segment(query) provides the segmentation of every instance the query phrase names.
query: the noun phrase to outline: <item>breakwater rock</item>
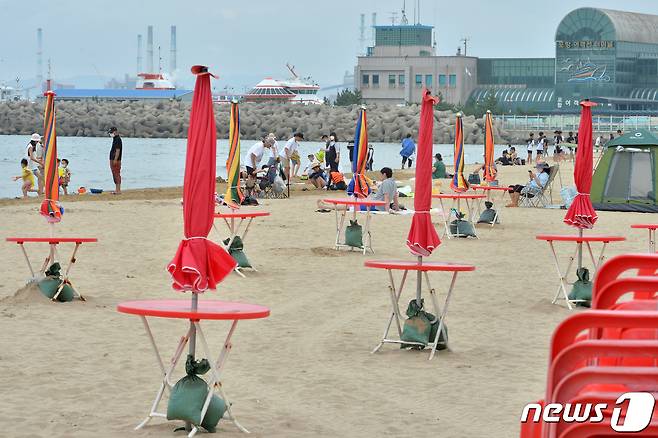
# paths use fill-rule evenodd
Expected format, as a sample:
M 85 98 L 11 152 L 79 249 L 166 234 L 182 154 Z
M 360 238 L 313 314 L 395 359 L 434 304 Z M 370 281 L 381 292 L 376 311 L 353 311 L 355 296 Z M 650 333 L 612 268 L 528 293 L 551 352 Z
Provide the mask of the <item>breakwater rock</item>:
M 57 131 L 59 136 L 105 136 L 109 127 L 116 126 L 124 136 L 150 138 L 186 138 L 189 122 L 190 103 L 180 102 L 124 102 L 94 101 L 68 102 L 57 102 Z M 358 112 L 358 105 L 342 107 L 323 105 L 309 105 L 266 103 L 242 103 L 240 107 L 240 130 L 242 138 L 254 139 L 273 131 L 279 138 L 286 138 L 296 131 L 303 132 L 307 140 L 319 141 L 322 134 L 334 131 L 342 142 L 353 138 Z M 369 105 L 367 114 L 369 140 L 375 142 L 399 142 L 408 132 L 417 138 L 420 106 L 414 105 L 401 107 L 389 105 Z M 13 134 L 28 135 L 34 132 L 41 132 L 43 123 L 43 103 L 7 102 L 0 104 L 0 134 Z M 434 143 L 451 143 L 454 139 L 455 114 L 448 111 L 435 111 Z M 465 144 L 482 144 L 484 135 L 484 120 L 466 115 L 463 119 Z M 228 138 L 230 105 L 219 104 L 214 106 L 219 138 Z M 495 137 L 498 144 L 512 141 L 511 135 L 495 123 Z

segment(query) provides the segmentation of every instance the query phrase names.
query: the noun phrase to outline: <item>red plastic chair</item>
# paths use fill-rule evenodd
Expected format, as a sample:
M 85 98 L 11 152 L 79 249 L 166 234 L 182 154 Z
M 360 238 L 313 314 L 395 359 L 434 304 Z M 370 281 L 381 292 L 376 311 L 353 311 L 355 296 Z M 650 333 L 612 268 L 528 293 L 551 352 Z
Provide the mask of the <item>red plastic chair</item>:
M 649 300 L 658 298 L 658 276 L 640 276 L 642 277 L 619 278 L 611 281 L 601 288 L 594 294 L 592 304 L 592 309 L 613 309 L 621 297 L 629 293 L 634 293 L 634 299 L 644 299 Z
M 598 270 L 594 280 L 594 287 L 593 289 L 595 297 L 597 291 L 601 290 L 611 282 L 619 277 L 625 272 L 631 270 L 641 270 L 642 274 L 635 275 L 647 275 L 655 274 L 658 269 L 658 254 L 623 254 L 612 258 L 606 261 Z
M 615 400 L 622 394 L 626 392 L 649 392 L 654 393 L 658 392 L 658 368 L 652 367 L 605 367 L 591 366 L 576 370 L 565 377 L 555 388 L 551 402 L 562 404 L 573 403 L 577 400 L 582 402 L 584 393 L 593 385 L 597 385 L 597 392 L 590 395 L 589 399 L 595 402 L 600 400 L 609 404 L 609 410 L 611 410 L 610 401 Z M 565 430 L 571 425 L 562 421 L 555 423 L 545 423 L 544 438 L 553 438 L 560 437 Z M 654 421 L 656 413 L 654 409 Z

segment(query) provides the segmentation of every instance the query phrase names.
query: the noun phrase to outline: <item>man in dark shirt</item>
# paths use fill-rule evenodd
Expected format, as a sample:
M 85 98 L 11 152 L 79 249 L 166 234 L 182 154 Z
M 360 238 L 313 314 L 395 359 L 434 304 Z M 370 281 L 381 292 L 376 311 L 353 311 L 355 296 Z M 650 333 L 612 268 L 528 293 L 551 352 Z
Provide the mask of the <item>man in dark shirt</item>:
M 115 185 L 115 190 L 113 194 L 121 194 L 121 170 L 122 148 L 122 142 L 117 127 L 112 127 L 108 132 L 113 139 L 110 154 L 110 167 Z

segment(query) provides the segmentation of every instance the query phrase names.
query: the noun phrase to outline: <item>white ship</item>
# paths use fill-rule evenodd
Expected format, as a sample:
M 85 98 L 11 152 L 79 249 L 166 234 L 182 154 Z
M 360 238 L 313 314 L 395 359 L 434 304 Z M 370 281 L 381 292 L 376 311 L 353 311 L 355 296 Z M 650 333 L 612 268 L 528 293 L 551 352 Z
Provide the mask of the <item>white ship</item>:
M 172 81 L 163 74 L 161 73 L 141 73 L 137 75 L 138 79 L 136 84 L 135 89 L 156 90 L 175 90 L 176 88 Z
M 271 78 L 266 78 L 260 82 L 246 94 L 243 97 L 245 101 L 284 101 L 293 103 L 312 104 L 323 104 L 325 101 L 316 95 L 320 87 L 309 77 L 301 78 L 294 72 L 294 67 L 287 64 L 287 66 L 292 75 L 291 79 L 283 80 L 279 80 Z

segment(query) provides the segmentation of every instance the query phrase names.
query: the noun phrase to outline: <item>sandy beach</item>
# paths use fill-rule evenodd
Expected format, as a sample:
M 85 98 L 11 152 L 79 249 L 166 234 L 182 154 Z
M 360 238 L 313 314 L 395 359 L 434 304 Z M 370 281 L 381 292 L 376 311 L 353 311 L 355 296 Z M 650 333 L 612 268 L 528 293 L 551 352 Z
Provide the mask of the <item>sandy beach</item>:
M 403 351 L 389 344 L 376 354 L 369 353 L 380 339 L 390 310 L 385 272 L 363 268 L 364 259 L 411 259 L 405 244 L 411 215 L 375 215 L 372 225 L 374 256 L 333 250 L 334 215 L 316 213 L 315 200 L 328 195 L 323 191 L 295 192 L 290 200 L 262 200 L 259 208 L 271 212 L 270 217 L 256 219 L 246 240 L 246 253 L 260 272 L 247 272 L 247 279 L 233 275 L 200 299 L 222 299 L 258 303 L 272 308 L 270 318 L 239 323 L 223 380 L 238 420 L 257 437 L 380 437 L 384 436 L 517 437 L 520 412 L 525 404 L 542 397 L 550 335 L 557 323 L 572 312 L 550 303 L 558 283 L 548 245 L 534 238 L 537 233 L 577 233 L 562 222 L 565 209 L 502 209 L 499 227 L 479 226 L 480 239 L 445 239 L 429 260 L 475 264 L 476 271 L 459 275 L 447 318 L 451 347 L 429 363 L 426 352 Z M 1 373 L 0 426 L 4 437 L 173 437 L 176 423 L 156 419 L 139 433 L 131 430 L 145 417 L 160 382 L 160 372 L 139 318 L 116 312 L 116 304 L 129 299 L 190 298 L 172 290 L 165 267 L 174 254 L 182 235 L 181 188 L 129 191 L 120 197 L 108 195 L 64 198 L 66 214 L 56 229 L 56 235 L 98 237 L 98 244 L 83 245 L 71 279 L 88 301 L 54 304 L 37 295 L 16 294 L 29 276 L 18 245 L 3 242 L 7 236 L 48 236 L 48 230 L 35 201 L 7 200 L 0 202 L 3 221 L 0 260 L 5 268 L 0 288 Z M 607 255 L 646 251 L 646 236 L 643 230 L 630 230 L 629 224 L 651 220 L 645 214 L 600 212 L 594 233 L 627 236 L 627 241 L 610 245 Z M 154 335 L 167 358 L 186 329 L 185 321 L 151 319 Z M 219 321 L 204 324 L 213 351 L 219 352 L 228 324 Z M 501 184 L 526 183 L 528 166 L 501 168 Z M 225 437 L 243 436 L 233 425 L 222 420 L 218 432 Z M 562 165 L 561 183 L 572 186 L 572 164 Z M 433 285 L 443 293 L 448 285 L 448 276 L 432 275 Z M 35 264 L 40 264 L 45 247 L 28 246 Z M 217 241 L 227 236 L 223 222 L 209 236 Z M 404 309 L 414 291 L 413 280 L 401 300 Z M 554 185 L 554 200 L 559 203 L 560 179 Z M 558 247 L 564 257 L 572 248 L 565 245 Z M 63 246 L 61 254 L 67 257 L 71 248 Z M 180 366 L 174 380 L 183 374 Z

